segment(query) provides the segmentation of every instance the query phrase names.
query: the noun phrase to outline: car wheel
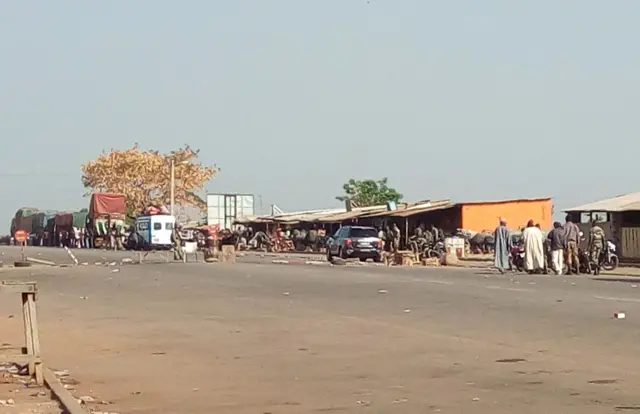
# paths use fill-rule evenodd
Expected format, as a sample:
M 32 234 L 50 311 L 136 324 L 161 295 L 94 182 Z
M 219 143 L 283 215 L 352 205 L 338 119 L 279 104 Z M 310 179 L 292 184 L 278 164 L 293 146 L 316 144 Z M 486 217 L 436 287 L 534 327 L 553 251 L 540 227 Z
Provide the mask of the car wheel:
M 333 258 L 331 253 L 331 249 L 328 247 L 327 246 L 326 253 L 326 259 L 328 262 L 332 262 Z
M 360 262 L 366 262 L 367 260 L 367 258 L 366 257 L 362 257 L 358 260 L 360 260 Z
M 340 248 L 339 253 L 339 257 L 344 260 L 348 259 L 348 255 L 343 248 Z
M 382 259 L 381 255 L 378 255 L 374 257 L 373 260 L 375 263 L 379 263 L 383 260 Z

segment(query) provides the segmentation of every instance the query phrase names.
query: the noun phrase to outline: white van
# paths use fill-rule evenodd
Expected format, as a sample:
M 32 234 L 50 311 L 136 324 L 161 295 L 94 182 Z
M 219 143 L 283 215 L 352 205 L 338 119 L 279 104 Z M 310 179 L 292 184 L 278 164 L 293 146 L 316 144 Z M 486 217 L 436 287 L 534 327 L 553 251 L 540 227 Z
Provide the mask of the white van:
M 135 227 L 136 232 L 141 236 L 145 245 L 154 248 L 166 249 L 171 248 L 171 238 L 174 226 L 175 226 L 175 217 L 171 215 L 151 215 L 149 216 L 140 216 L 136 218 Z

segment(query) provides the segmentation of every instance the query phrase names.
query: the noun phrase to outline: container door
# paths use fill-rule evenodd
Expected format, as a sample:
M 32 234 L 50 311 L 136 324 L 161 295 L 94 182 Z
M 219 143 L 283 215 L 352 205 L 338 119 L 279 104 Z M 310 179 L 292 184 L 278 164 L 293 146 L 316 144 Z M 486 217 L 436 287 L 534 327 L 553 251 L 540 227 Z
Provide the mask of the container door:
M 237 212 L 237 195 L 224 195 L 224 229 L 232 229 Z

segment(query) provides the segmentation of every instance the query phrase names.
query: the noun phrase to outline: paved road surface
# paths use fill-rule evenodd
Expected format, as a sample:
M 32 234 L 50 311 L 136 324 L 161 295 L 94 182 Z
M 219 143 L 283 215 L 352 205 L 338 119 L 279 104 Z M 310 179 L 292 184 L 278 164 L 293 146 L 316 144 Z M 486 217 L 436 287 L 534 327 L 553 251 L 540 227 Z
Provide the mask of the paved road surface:
M 89 394 L 114 404 L 94 407 L 97 411 L 137 413 L 384 413 L 604 413 L 630 410 L 640 405 L 640 289 L 634 283 L 597 281 L 580 278 L 536 276 L 503 276 L 462 269 L 410 269 L 326 267 L 239 263 L 235 265 L 184 264 L 124 266 L 115 274 L 111 268 L 89 266 L 73 269 L 45 268 L 2 272 L 2 278 L 37 279 L 41 292 L 39 308 L 45 362 L 59 369 L 69 369 L 81 383 L 76 394 Z M 19 318 L 7 318 L 20 310 L 17 301 L 0 301 L 0 328 L 5 342 L 21 342 Z M 626 311 L 627 320 L 612 319 L 615 311 Z

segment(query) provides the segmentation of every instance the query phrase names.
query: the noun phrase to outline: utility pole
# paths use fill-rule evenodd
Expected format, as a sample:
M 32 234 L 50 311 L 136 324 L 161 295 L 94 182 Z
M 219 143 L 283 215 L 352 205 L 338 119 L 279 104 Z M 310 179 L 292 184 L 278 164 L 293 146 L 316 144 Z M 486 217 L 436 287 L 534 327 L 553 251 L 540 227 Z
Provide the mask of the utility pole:
M 170 163 L 170 213 L 173 217 L 174 214 L 175 194 L 175 163 L 173 157 L 171 157 Z

